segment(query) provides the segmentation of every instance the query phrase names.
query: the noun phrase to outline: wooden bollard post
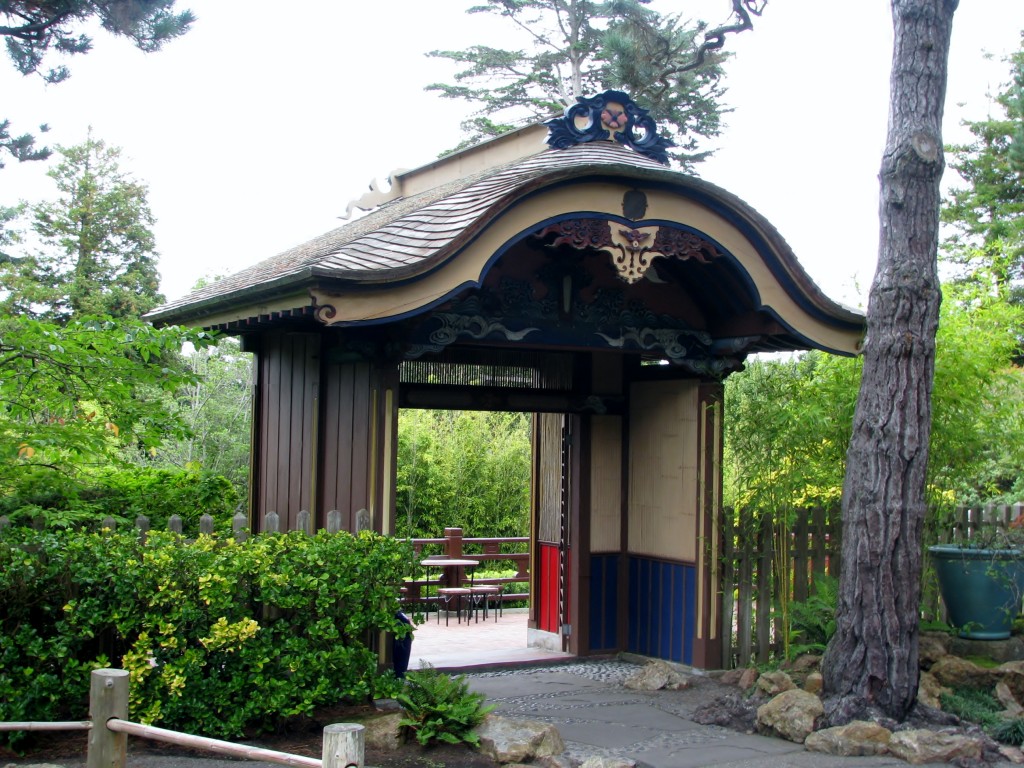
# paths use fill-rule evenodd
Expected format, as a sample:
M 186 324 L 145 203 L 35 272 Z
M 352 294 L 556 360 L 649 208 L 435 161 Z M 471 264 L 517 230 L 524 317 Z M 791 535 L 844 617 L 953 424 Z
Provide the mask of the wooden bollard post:
M 127 734 L 114 732 L 107 728 L 106 724 L 111 718 L 126 719 L 128 715 L 129 689 L 129 671 L 114 669 L 100 669 L 91 671 L 89 709 L 92 725 L 89 734 L 87 753 L 87 768 L 126 768 Z
M 365 732 L 364 726 L 360 724 L 346 724 L 330 724 L 324 728 L 323 739 L 322 758 L 323 768 L 364 768 Z

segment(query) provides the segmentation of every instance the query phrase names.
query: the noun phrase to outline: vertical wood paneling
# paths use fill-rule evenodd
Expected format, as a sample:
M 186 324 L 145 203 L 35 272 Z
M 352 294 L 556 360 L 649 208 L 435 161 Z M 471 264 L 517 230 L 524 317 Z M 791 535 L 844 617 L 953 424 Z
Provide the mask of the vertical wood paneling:
M 619 565 L 621 558 L 618 554 L 595 555 L 591 554 L 590 591 L 589 597 L 590 615 L 589 650 L 593 652 L 618 650 L 618 628 L 620 623 L 618 611 L 619 599 Z
M 629 452 L 629 550 L 634 553 L 695 562 L 697 549 L 698 463 L 698 385 L 693 381 L 634 382 L 630 397 Z
M 319 384 L 319 333 L 270 333 L 262 340 L 259 361 L 259 417 L 262 429 L 258 454 L 260 487 L 255 490 L 260 518 L 268 511 L 275 511 L 280 515 L 283 527 L 292 528 L 296 525 L 298 512 L 303 509 L 311 510 L 315 500 L 317 395 Z
M 629 652 L 688 664 L 692 663 L 696 620 L 696 574 L 694 566 L 631 555 L 629 567 Z
M 590 542 L 591 552 L 617 552 L 621 550 L 622 418 L 617 416 L 591 417 L 591 459 L 590 488 L 591 531 Z

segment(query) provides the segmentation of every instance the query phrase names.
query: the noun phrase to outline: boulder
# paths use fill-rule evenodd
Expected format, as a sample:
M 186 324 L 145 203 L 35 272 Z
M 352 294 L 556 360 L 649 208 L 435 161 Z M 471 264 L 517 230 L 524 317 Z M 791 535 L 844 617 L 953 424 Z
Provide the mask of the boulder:
M 780 671 L 775 671 L 762 674 L 757 680 L 757 684 L 758 690 L 770 696 L 774 696 L 782 692 L 794 689 L 797 687 L 792 679 L 786 672 Z
M 757 722 L 758 730 L 768 735 L 778 736 L 797 743 L 803 743 L 806 737 L 813 731 L 816 718 L 823 714 L 823 706 L 821 701 L 816 695 L 797 689 L 791 689 L 781 693 L 757 709 Z
M 888 745 L 892 735 L 891 731 L 876 723 L 868 721 L 853 721 L 846 725 L 829 728 L 813 732 L 806 737 L 804 744 L 807 750 L 839 756 L 860 756 L 885 754 L 888 750 Z
M 365 746 L 388 752 L 397 751 L 404 742 L 404 735 L 399 723 L 405 715 L 401 713 L 389 713 L 380 716 L 369 718 L 362 722 L 364 729 Z
M 681 690 L 690 686 L 691 680 L 688 676 L 678 671 L 665 661 L 655 660 L 644 665 L 637 673 L 626 679 L 623 683 L 624 687 L 634 690 L 651 691 L 664 689 L 673 690 Z
M 924 729 L 893 732 L 889 745 L 889 752 L 910 764 L 919 764 L 937 762 L 949 762 L 962 759 L 977 760 L 981 758 L 984 746 L 982 740 L 977 738 L 955 733 L 938 732 Z
M 922 669 L 928 669 L 941 658 L 948 654 L 947 644 L 949 639 L 944 633 L 927 632 L 921 634 L 919 638 L 919 664 Z
M 759 677 L 759 673 L 757 669 L 753 667 L 749 667 L 744 669 L 737 685 L 740 689 L 745 691 L 748 690 L 755 685 Z
M 538 721 L 526 720 L 513 720 L 491 714 L 487 716 L 482 724 L 476 728 L 475 732 L 480 739 L 480 751 L 500 764 L 532 762 L 541 757 L 559 755 L 564 751 L 564 743 L 557 729 L 552 725 Z
M 803 690 L 813 694 L 818 694 L 822 690 L 823 684 L 823 677 L 821 673 L 817 671 L 813 671 L 808 674 L 803 685 Z
M 998 751 L 1000 757 L 1014 764 L 1024 764 L 1024 752 L 1018 747 L 1009 745 L 999 744 Z
M 1012 661 L 1001 664 L 995 672 L 1001 682 L 1005 684 L 1007 688 L 1013 696 L 1019 702 L 1024 702 L 1024 662 L 1018 661 Z
M 930 672 L 922 672 L 919 679 L 918 700 L 921 704 L 937 709 L 941 709 L 940 694 L 949 690 L 941 685 Z
M 734 668 L 723 672 L 717 677 L 718 681 L 723 684 L 735 686 L 738 685 L 745 671 L 744 669 L 738 668 Z
M 995 685 L 994 694 L 1004 708 L 1004 712 L 1008 717 L 1013 718 L 1019 717 L 1024 713 L 1024 709 L 1006 682 L 1001 681 Z
M 1000 676 L 995 670 L 983 668 L 966 659 L 951 655 L 947 655 L 937 660 L 930 668 L 929 672 L 941 685 L 952 688 L 969 686 L 979 688 L 992 688 Z

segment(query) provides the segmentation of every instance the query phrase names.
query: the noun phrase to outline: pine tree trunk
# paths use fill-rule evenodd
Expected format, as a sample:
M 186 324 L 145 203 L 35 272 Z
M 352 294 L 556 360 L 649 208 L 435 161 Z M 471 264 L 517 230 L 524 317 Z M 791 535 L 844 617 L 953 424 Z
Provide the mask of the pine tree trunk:
M 923 525 L 936 333 L 941 295 L 937 271 L 940 183 L 943 167 L 941 128 L 951 27 L 957 0 L 892 0 L 894 39 L 888 138 L 881 169 L 879 261 L 869 300 L 863 374 L 849 450 L 843 496 L 842 567 L 836 632 L 823 661 L 827 721 L 834 725 L 874 711 L 902 721 L 915 701 L 918 684 L 918 628 Z

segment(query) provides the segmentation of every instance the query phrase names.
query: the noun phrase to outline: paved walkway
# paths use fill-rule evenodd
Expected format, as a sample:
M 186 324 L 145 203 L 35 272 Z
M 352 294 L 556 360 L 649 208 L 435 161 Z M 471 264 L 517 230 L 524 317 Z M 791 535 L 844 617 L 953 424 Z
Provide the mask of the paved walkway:
M 526 610 L 508 612 L 500 620 L 476 623 L 423 624 L 415 632 L 410 666 L 418 666 L 425 661 L 436 667 L 465 673 L 472 689 L 485 694 L 497 713 L 507 717 L 537 720 L 555 725 L 566 742 L 568 755 L 581 760 L 592 755 L 627 758 L 650 768 L 883 768 L 908 765 L 895 757 L 833 757 L 805 751 L 801 744 L 694 723 L 691 716 L 699 706 L 722 693 L 723 687 L 705 676 L 687 691 L 636 692 L 622 686 L 623 681 L 638 670 L 642 661 L 579 660 L 564 654 L 527 648 Z
M 427 622 L 417 626 L 414 633 L 409 668 L 417 669 L 425 662 L 438 669 L 467 671 L 477 669 L 514 665 L 545 664 L 573 658 L 568 654 L 527 647 L 527 629 L 528 609 L 507 609 L 496 621 L 493 612 L 486 621 L 457 623 L 453 613 L 446 627 L 443 615 L 439 623 L 433 614 Z

